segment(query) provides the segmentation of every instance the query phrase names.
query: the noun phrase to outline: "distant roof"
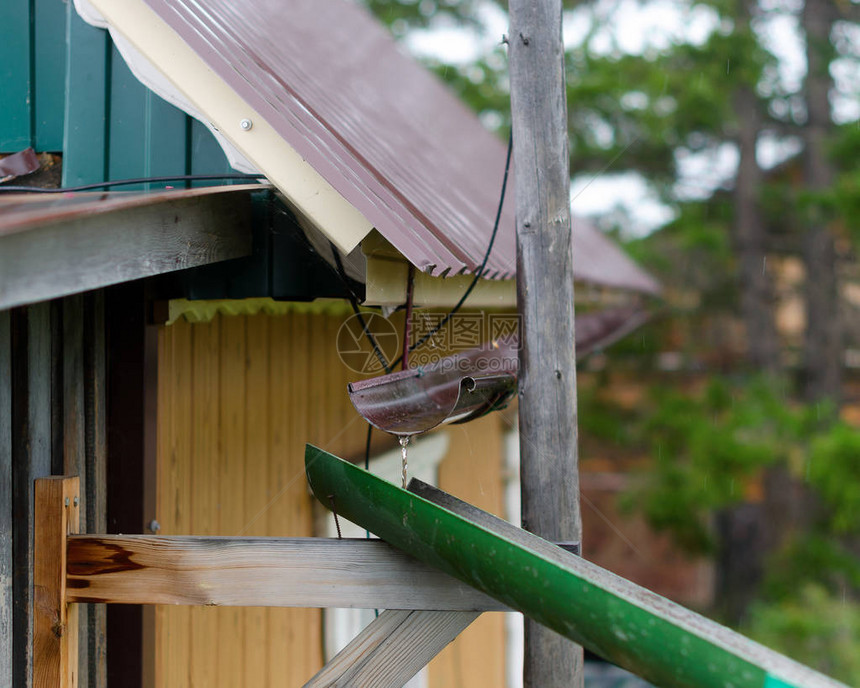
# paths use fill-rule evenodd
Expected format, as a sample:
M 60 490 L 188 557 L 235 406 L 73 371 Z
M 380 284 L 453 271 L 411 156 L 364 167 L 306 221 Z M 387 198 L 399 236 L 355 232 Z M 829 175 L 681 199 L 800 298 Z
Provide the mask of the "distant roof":
M 362 6 L 341 0 L 207 0 L 201 3 L 190 0 L 76 0 L 76 5 L 86 20 L 108 27 L 135 74 L 151 88 L 208 124 L 235 158 L 266 174 L 302 215 L 347 253 L 374 227 L 412 263 L 431 275 L 477 271 L 486 250 L 499 197 L 506 147 L 431 73 L 403 53 L 387 32 Z M 579 279 L 638 291 L 657 292 L 657 283 L 593 228 L 576 222 L 574 272 Z M 515 273 L 514 190 L 509 186 L 498 238 L 487 265 L 487 278 L 511 278 Z

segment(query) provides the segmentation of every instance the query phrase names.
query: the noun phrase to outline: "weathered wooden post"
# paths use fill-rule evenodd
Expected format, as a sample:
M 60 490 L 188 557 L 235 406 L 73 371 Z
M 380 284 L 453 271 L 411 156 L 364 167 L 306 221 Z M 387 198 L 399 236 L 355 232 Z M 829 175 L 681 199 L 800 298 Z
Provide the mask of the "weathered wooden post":
M 523 527 L 551 541 L 581 542 L 577 445 L 577 424 L 573 281 L 571 261 L 570 185 L 561 0 L 510 0 L 509 50 L 517 217 L 517 275 L 522 347 L 519 356 L 519 414 Z M 526 688 L 582 686 L 582 649 L 565 639 L 526 618 L 524 680 Z

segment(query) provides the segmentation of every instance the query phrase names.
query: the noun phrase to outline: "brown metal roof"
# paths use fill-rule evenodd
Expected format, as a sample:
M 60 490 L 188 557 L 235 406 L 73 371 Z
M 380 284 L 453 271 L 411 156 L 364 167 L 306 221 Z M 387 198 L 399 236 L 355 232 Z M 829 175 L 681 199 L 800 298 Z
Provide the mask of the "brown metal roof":
M 287 3 L 264 0 L 144 0 L 228 85 L 255 109 L 330 184 L 353 205 L 414 265 L 431 274 L 454 274 L 479 268 L 486 249 L 499 196 L 505 160 L 505 145 L 482 127 L 476 116 L 463 105 L 431 73 L 403 54 L 384 28 L 361 6 L 340 0 L 292 0 Z M 656 283 L 592 228 L 581 223 L 574 230 L 576 248 L 575 273 L 580 279 L 636 290 L 657 291 Z M 514 192 L 509 187 L 498 238 L 487 265 L 487 277 L 510 278 L 515 273 Z

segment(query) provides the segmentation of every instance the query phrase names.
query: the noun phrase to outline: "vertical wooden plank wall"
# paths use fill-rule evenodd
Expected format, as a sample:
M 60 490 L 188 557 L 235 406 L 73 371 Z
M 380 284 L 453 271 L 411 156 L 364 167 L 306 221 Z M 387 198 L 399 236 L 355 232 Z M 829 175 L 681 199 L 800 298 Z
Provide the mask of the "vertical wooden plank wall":
M 84 519 L 80 529 L 84 532 L 97 533 L 107 532 L 107 497 L 106 468 L 107 464 L 106 371 L 106 357 L 104 293 L 99 291 L 83 295 L 83 346 L 84 466 L 83 470 L 86 480 L 80 487 L 85 506 Z M 87 673 L 89 688 L 107 688 L 106 641 L 106 605 L 87 605 L 86 617 L 82 617 L 81 624 L 87 636 L 81 642 L 82 652 L 80 666 L 81 676 Z
M 58 454 L 62 457 L 62 470 L 54 473 L 71 476 L 78 476 L 80 488 L 78 514 L 81 521 L 74 526 L 77 532 L 82 532 L 86 525 L 87 502 L 86 498 L 87 468 L 85 456 L 85 429 L 86 423 L 84 361 L 84 296 L 75 294 L 55 303 L 60 313 L 57 330 L 59 342 L 55 342 L 55 347 L 59 347 L 55 361 L 60 373 L 55 380 L 54 406 L 59 409 L 61 419 L 54 431 L 55 435 L 59 434 L 63 444 Z M 80 686 L 89 686 L 89 663 L 88 630 L 90 605 L 83 605 L 77 610 L 78 618 L 79 640 L 78 677 Z
M 191 325 L 183 320 L 162 328 L 159 335 L 157 518 L 163 534 L 313 536 L 312 504 L 305 482 L 303 461 L 305 441 L 341 455 L 355 457 L 363 453 L 367 427 L 349 403 L 345 385 L 356 376 L 339 361 L 334 345 L 342 316 L 293 313 L 281 316 L 218 316 L 211 322 Z M 200 686 L 300 686 L 322 666 L 322 614 L 315 609 L 235 609 L 159 607 L 156 619 L 156 684 L 173 688 Z M 493 415 L 471 424 L 449 428 L 453 442 L 440 474 L 440 486 L 492 512 L 503 514 L 502 461 L 502 418 Z M 429 665 L 431 687 L 504 686 L 504 631 L 502 614 L 487 614 Z M 386 443 L 381 432 L 375 440 Z
M 104 533 L 104 434 L 104 318 L 100 310 L 101 292 L 0 312 L 0 685 L 26 688 L 33 683 L 33 590 L 34 479 L 63 473 L 81 476 L 80 521 L 74 529 L 92 528 Z M 76 647 L 80 647 L 80 685 L 103 688 L 104 642 L 103 614 L 89 604 L 79 610 L 83 625 Z
M 52 432 L 51 427 L 51 304 L 44 303 L 12 311 L 12 380 L 13 402 L 12 414 L 13 518 L 12 536 L 13 544 L 13 586 L 14 604 L 13 627 L 13 686 L 24 688 L 32 686 L 33 594 L 34 479 L 51 475 Z

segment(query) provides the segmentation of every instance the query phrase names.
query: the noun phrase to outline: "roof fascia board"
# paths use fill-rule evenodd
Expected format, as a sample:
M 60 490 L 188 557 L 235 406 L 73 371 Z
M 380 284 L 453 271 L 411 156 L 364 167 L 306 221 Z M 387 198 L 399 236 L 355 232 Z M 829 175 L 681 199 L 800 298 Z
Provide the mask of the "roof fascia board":
M 366 256 L 366 288 L 364 305 L 396 307 L 405 303 L 407 297 L 408 263 L 405 258 L 393 259 L 377 256 Z M 474 278 L 470 275 L 460 275 L 448 277 L 436 277 L 417 271 L 414 275 L 413 304 L 417 307 L 451 308 L 458 302 Z M 480 279 L 464 304 L 465 308 L 481 308 L 516 309 L 516 280 L 496 280 Z
M 249 255 L 252 249 L 251 216 L 251 190 L 218 186 L 218 192 L 177 197 L 146 205 L 127 205 L 111 211 L 52 221 L 23 231 L 0 234 L 0 310 L 33 303 L 146 277 Z
M 109 26 L 155 67 L 197 111 L 207 113 L 210 126 L 247 158 L 259 166 L 260 171 L 280 190 L 299 213 L 328 237 L 345 253 L 350 252 L 372 228 L 370 221 L 329 184 L 296 150 L 285 141 L 265 119 L 214 72 L 190 46 L 142 0 L 89 0 L 92 7 L 100 13 Z M 253 124 L 248 130 L 241 127 L 244 119 Z
M 374 231 L 361 242 L 361 249 L 365 257 L 365 306 L 397 307 L 406 302 L 409 263 L 402 253 L 378 232 Z M 413 302 L 416 307 L 428 307 L 449 308 L 457 304 L 473 280 L 473 275 L 465 274 L 442 277 L 415 270 L 413 280 Z M 506 310 L 516 310 L 516 280 L 480 279 L 464 304 L 468 308 L 496 308 Z

